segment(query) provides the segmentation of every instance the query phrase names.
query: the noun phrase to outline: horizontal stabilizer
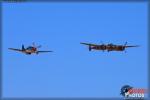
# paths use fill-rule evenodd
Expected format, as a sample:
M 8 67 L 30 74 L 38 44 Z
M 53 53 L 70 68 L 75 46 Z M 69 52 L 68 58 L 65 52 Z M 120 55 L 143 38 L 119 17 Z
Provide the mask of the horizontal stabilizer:
M 12 48 L 8 48 L 8 49 L 16 51 L 21 51 L 23 50 Z
M 99 45 L 87 43 L 79 43 L 82 44 L 92 46 L 99 46 Z

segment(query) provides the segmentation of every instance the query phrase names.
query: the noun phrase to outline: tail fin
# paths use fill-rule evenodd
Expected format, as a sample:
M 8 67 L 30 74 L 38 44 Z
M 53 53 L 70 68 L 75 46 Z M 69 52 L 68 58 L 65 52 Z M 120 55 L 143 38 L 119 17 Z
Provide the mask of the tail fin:
M 22 45 L 22 50 L 25 50 L 24 45 Z
M 89 51 L 93 50 L 92 49 L 90 45 L 89 46 Z

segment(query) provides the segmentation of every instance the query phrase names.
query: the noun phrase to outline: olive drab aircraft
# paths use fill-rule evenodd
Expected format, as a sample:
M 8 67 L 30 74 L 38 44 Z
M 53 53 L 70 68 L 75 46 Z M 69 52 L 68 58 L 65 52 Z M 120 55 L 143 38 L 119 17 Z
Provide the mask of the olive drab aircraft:
M 110 51 L 123 51 L 127 48 L 132 47 L 138 47 L 138 45 L 135 45 L 131 46 L 127 45 L 127 43 L 126 41 L 124 45 L 115 45 L 111 43 L 109 44 L 98 44 L 84 43 L 79 43 L 82 44 L 89 46 L 89 51 L 93 50 L 91 49 L 96 50 L 100 50 L 105 51 L 105 50 L 109 52 Z
M 30 55 L 35 53 L 36 54 L 50 52 L 54 52 L 52 51 L 40 51 L 37 49 L 42 47 L 40 46 L 42 45 L 36 46 L 35 45 L 33 42 L 32 46 L 28 46 L 26 49 L 23 44 L 21 49 L 12 48 L 8 48 L 8 49 L 21 52 L 22 53 L 26 53 L 24 54 Z

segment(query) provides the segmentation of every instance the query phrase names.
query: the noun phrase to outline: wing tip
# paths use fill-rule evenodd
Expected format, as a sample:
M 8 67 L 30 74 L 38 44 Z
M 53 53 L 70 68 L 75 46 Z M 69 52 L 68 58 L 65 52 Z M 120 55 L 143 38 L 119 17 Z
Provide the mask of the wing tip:
M 85 44 L 82 42 L 80 42 L 80 44 Z
M 12 50 L 12 48 L 7 48 L 10 50 Z
M 88 43 L 80 42 L 80 44 L 88 45 Z

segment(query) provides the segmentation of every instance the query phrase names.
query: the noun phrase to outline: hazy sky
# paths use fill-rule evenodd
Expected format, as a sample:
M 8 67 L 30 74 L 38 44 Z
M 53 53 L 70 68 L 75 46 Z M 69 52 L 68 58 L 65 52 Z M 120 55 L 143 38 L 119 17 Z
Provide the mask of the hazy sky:
M 120 89 L 122 86 L 127 84 L 137 88 L 147 88 L 147 53 L 147 44 L 148 40 L 147 35 L 148 24 L 147 15 L 147 2 L 134 3 L 124 2 L 120 3 L 98 2 L 89 3 L 79 2 L 75 3 L 63 2 L 65 3 L 59 2 L 54 3 L 48 2 L 50 3 L 3 3 L 3 65 L 3 96 L 6 97 L 120 97 Z M 97 43 L 97 44 L 104 43 L 124 44 L 126 41 L 130 45 L 141 45 L 137 48 L 128 48 L 126 53 L 124 52 L 109 52 L 95 51 L 89 52 L 88 47 L 80 44 L 80 42 Z M 34 42 L 38 45 L 42 45 L 41 50 L 51 50 L 55 52 L 50 53 L 27 55 L 13 51 L 8 50 L 9 47 L 20 48 L 23 43 L 26 47 L 32 44 Z

